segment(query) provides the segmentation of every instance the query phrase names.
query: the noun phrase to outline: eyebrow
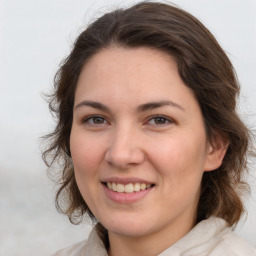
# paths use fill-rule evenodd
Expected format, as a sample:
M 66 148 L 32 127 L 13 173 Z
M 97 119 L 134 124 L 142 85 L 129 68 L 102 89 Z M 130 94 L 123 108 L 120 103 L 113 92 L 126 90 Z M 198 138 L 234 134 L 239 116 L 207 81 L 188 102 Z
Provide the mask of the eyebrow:
M 137 107 L 138 112 L 142 112 L 157 108 L 159 108 L 165 106 L 170 106 L 175 107 L 181 110 L 185 111 L 185 109 L 183 107 L 176 103 L 172 101 L 168 101 L 170 100 L 166 101 L 162 101 L 152 102 L 146 103 L 141 105 Z
M 159 101 L 146 103 L 138 106 L 137 108 L 137 112 L 143 112 L 154 109 L 159 108 L 165 106 L 171 106 L 179 109 L 183 111 L 185 111 L 185 109 L 183 107 L 176 103 L 168 100 L 169 101 Z M 105 105 L 99 102 L 85 100 L 76 105 L 75 108 L 76 109 L 83 106 L 88 106 L 93 108 L 98 109 L 105 112 L 111 113 L 111 110 Z
M 82 106 L 87 106 L 97 109 L 102 110 L 102 111 L 110 113 L 111 111 L 108 107 L 101 103 L 100 102 L 90 101 L 84 100 L 86 101 L 83 101 L 76 105 L 75 108 L 76 109 Z

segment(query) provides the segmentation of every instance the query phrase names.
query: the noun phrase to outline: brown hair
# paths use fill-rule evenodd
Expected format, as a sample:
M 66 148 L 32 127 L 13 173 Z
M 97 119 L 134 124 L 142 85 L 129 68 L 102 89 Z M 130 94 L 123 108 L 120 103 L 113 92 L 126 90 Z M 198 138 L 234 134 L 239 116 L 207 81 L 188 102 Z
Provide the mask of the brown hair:
M 241 121 L 236 112 L 236 99 L 239 93 L 239 86 L 232 64 L 212 34 L 192 15 L 176 7 L 166 4 L 146 1 L 135 5 L 127 9 L 119 9 L 104 15 L 88 26 L 78 37 L 70 54 L 63 62 L 55 77 L 55 87 L 49 103 L 50 108 L 57 118 L 57 124 L 55 130 L 46 137 L 52 142 L 43 154 L 44 159 L 51 167 L 56 161 L 61 160 L 63 165 L 59 181 L 59 186 L 56 196 L 57 208 L 68 216 L 72 223 L 79 222 L 86 212 L 94 218 L 82 197 L 77 186 L 72 165 L 69 142 L 72 123 L 74 96 L 78 79 L 82 68 L 91 56 L 103 49 L 113 45 L 128 47 L 135 47 L 144 46 L 160 50 L 175 58 L 178 66 L 179 75 L 187 86 L 192 89 L 200 105 L 203 115 L 208 139 L 212 141 L 217 134 L 229 142 L 228 148 L 222 164 L 217 170 L 204 173 L 202 181 L 202 189 L 198 207 L 197 222 L 213 215 L 225 219 L 231 227 L 238 222 L 244 210 L 239 189 L 244 192 L 247 184 L 242 180 L 248 166 L 248 148 L 251 144 L 249 130 Z M 64 199 L 64 206 L 59 203 Z M 51 160 L 47 162 L 49 155 Z

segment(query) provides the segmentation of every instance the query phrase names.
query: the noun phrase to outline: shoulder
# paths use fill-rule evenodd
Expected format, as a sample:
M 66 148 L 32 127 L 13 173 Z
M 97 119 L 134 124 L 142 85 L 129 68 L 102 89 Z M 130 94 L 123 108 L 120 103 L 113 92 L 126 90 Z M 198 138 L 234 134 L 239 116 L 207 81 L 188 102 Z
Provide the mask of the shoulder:
M 256 249 L 246 241 L 244 240 L 232 231 L 229 229 L 224 235 L 220 237 L 220 240 L 216 247 L 214 248 L 213 252 L 215 252 L 216 253 L 212 255 L 220 255 L 217 253 L 224 252 L 228 252 L 233 256 L 256 256 Z
M 219 218 L 213 217 L 208 218 L 210 219 L 204 220 L 199 223 L 184 237 L 175 244 L 162 253 L 161 256 L 173 255 L 194 256 L 218 256 L 222 255 L 229 256 L 256 256 L 256 252 L 255 248 L 245 241 L 231 230 L 228 226 L 225 220 Z
M 202 225 L 201 234 L 205 236 L 205 232 L 212 233 L 212 234 L 208 242 L 203 243 L 208 254 L 206 255 L 213 256 L 225 255 L 234 256 L 256 256 L 256 249 L 246 241 L 236 234 L 232 230 L 223 219 L 217 218 L 211 218 L 205 221 L 205 225 L 206 226 Z
M 72 245 L 66 248 L 60 250 L 56 252 L 53 256 L 78 256 L 84 254 L 85 252 L 87 240 L 85 240 L 80 242 L 79 242 Z
M 101 256 L 108 256 L 107 251 L 97 232 L 96 227 L 94 227 L 90 233 L 88 239 L 72 245 L 68 247 L 58 251 L 52 256 L 90 256 L 94 255 Z

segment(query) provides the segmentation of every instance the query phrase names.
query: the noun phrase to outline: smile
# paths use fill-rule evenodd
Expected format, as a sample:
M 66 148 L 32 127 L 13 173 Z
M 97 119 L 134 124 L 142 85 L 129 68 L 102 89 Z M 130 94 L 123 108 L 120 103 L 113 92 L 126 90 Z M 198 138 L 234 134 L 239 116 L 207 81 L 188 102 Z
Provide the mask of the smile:
M 106 185 L 109 189 L 115 192 L 122 193 L 130 193 L 142 191 L 148 189 L 153 186 L 153 184 L 139 183 L 130 183 L 125 185 L 120 183 L 108 182 L 107 181 Z

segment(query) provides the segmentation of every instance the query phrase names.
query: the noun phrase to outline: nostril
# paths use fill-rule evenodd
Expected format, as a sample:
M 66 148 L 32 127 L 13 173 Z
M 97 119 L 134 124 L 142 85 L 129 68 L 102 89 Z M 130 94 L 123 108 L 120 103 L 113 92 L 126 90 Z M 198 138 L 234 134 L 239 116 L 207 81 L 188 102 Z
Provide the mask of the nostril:
M 111 144 L 105 153 L 105 160 L 109 165 L 114 166 L 120 169 L 126 169 L 129 167 L 134 166 L 140 164 L 144 161 L 145 155 L 144 157 L 144 153 L 141 149 L 134 138 L 131 141 L 131 135 L 128 139 L 127 136 L 123 136 L 126 138 L 120 138 L 121 136 L 112 143 Z

